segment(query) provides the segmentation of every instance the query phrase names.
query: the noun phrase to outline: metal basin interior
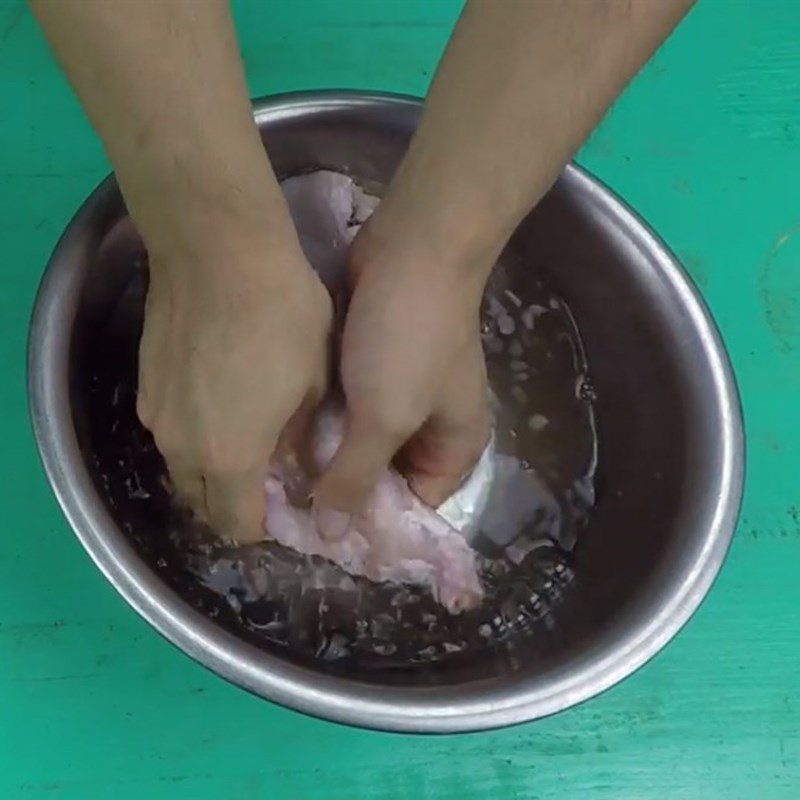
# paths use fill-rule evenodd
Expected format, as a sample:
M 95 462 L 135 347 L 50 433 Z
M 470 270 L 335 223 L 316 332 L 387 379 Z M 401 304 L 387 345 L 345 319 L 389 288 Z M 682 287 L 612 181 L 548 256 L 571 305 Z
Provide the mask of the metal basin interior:
M 134 253 L 98 258 L 103 241 L 126 212 L 113 181 L 106 181 L 78 212 L 55 251 L 42 284 L 32 323 L 29 359 L 31 407 L 37 439 L 48 475 L 67 517 L 92 558 L 118 590 L 155 628 L 194 658 L 245 689 L 305 712 L 363 726 L 412 731 L 472 730 L 525 721 L 566 708 L 613 685 L 657 652 L 677 631 L 703 599 L 725 556 L 738 511 L 743 471 L 742 431 L 736 387 L 716 329 L 694 287 L 664 245 L 608 190 L 576 167 L 570 167 L 544 200 L 519 227 L 510 246 L 532 277 L 541 273 L 570 306 L 581 331 L 597 396 L 596 409 L 600 454 L 596 506 L 575 554 L 576 581 L 571 601 L 547 647 L 520 653 L 514 669 L 499 656 L 448 668 L 411 671 L 400 679 L 372 673 L 333 674 L 322 665 L 300 663 L 242 640 L 195 610 L 151 569 L 128 540 L 122 523 L 134 510 L 109 506 L 104 500 L 91 443 L 103 421 L 89 411 L 90 386 L 85 367 L 86 354 L 103 343 L 87 333 L 98 319 L 106 318 L 129 290 Z M 289 96 L 256 103 L 256 117 L 276 171 L 283 177 L 326 167 L 346 172 L 364 186 L 384 186 L 397 164 L 419 117 L 419 101 L 382 95 L 338 93 Z M 135 301 L 128 321 L 133 349 L 142 308 Z

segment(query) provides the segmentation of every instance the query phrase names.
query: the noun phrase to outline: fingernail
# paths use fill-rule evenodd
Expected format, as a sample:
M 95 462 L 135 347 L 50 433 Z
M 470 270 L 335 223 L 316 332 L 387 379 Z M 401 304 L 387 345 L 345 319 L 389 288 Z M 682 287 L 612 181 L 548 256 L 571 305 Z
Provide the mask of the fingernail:
M 351 525 L 352 517 L 350 513 L 327 508 L 321 508 L 314 506 L 314 517 L 317 530 L 322 538 L 328 541 L 339 541 L 345 537 L 349 530 Z

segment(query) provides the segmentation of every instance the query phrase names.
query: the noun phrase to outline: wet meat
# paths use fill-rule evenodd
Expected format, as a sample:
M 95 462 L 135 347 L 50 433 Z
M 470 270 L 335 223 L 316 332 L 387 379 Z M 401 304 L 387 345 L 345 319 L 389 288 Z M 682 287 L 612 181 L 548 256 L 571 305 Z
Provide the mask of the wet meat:
M 436 599 L 453 614 L 477 605 L 483 594 L 476 567 L 475 554 L 461 535 L 431 508 L 422 503 L 412 492 L 403 478 L 393 470 L 385 470 L 366 509 L 352 520 L 350 528 L 342 540 L 334 542 L 323 540 L 316 531 L 311 510 L 291 505 L 287 497 L 288 474 L 281 466 L 272 466 L 266 482 L 266 520 L 270 535 L 280 543 L 306 554 L 322 556 L 334 562 L 353 575 L 363 575 L 374 581 L 391 581 L 426 586 Z M 314 435 L 314 454 L 318 467 L 323 468 L 334 455 L 342 438 L 343 413 L 335 408 L 326 408 L 319 414 Z

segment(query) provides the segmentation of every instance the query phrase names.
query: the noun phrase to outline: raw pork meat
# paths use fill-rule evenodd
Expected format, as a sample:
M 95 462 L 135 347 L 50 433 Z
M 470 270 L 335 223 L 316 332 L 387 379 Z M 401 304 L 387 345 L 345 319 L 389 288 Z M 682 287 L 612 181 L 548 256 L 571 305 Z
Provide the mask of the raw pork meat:
M 316 531 L 311 510 L 293 506 L 288 500 L 286 489 L 290 476 L 281 466 L 272 466 L 266 482 L 266 520 L 270 535 L 280 543 L 303 553 L 322 556 L 336 563 L 351 574 L 364 576 L 375 581 L 393 581 L 427 586 L 435 598 L 453 614 L 477 606 L 483 595 L 474 553 L 462 536 L 431 508 L 422 503 L 412 492 L 403 478 L 393 470 L 387 470 L 379 481 L 370 503 L 363 513 L 353 519 L 350 529 L 342 540 L 334 542 L 323 540 Z M 320 469 L 332 459 L 341 441 L 343 432 L 343 413 L 327 407 L 318 416 L 314 444 L 314 456 Z

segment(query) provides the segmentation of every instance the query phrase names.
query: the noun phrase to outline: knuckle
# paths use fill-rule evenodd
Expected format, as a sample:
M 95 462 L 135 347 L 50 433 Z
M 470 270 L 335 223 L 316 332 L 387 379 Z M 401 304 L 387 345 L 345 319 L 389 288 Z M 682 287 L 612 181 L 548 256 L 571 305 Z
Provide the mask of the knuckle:
M 181 435 L 173 426 L 161 424 L 160 425 L 158 419 L 151 431 L 157 447 L 169 466 L 186 460 L 187 449 L 186 444 Z
M 148 394 L 144 389 L 140 389 L 137 395 L 136 402 L 136 414 L 141 423 L 148 429 L 152 429 L 154 421 L 153 405 Z
M 218 533 L 235 538 L 242 543 L 255 542 L 264 537 L 263 523 L 264 513 L 264 502 L 259 480 L 252 487 L 244 477 L 223 475 L 216 474 L 207 478 L 207 500 L 209 520 L 211 525 Z

